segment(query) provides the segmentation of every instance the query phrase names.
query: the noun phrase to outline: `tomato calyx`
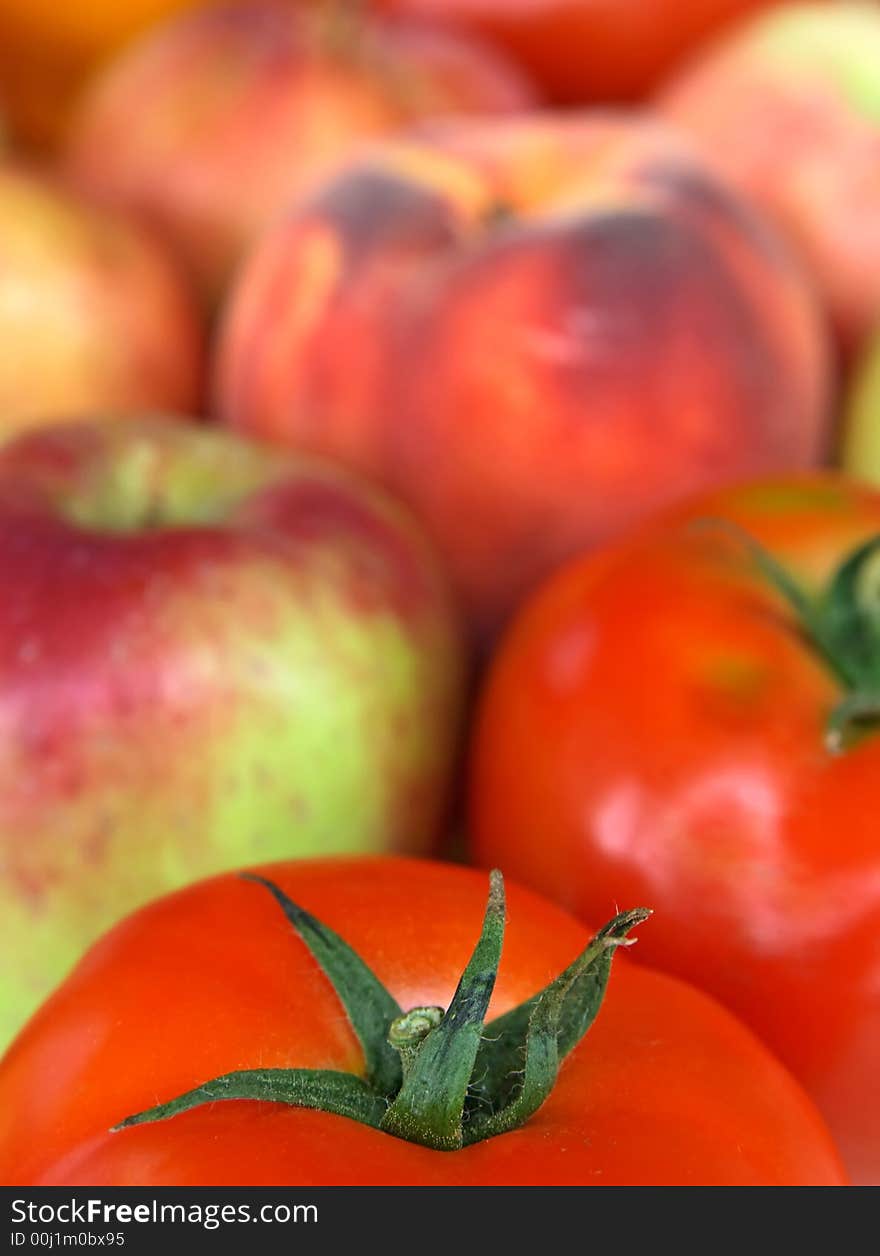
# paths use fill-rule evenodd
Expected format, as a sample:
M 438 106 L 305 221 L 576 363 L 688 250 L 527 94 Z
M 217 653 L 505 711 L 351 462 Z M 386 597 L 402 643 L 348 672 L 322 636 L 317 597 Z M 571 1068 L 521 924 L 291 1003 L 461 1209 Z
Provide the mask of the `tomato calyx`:
M 331 1070 L 284 1068 L 242 1070 L 219 1076 L 167 1102 L 123 1119 L 113 1130 L 172 1118 L 190 1109 L 220 1100 L 256 1100 L 309 1108 L 345 1116 L 389 1134 L 437 1150 L 455 1150 L 520 1126 L 540 1107 L 553 1089 L 561 1062 L 585 1035 L 601 1007 L 615 950 L 635 942 L 627 934 L 651 914 L 640 907 L 615 916 L 557 978 L 534 996 L 486 1025 L 485 1018 L 499 966 L 506 920 L 502 873 L 493 870 L 481 933 L 448 1008 L 418 1007 L 404 1012 L 361 957 L 338 935 L 295 903 L 274 883 L 257 875 L 241 874 L 271 894 L 332 985 L 364 1052 L 364 1076 Z
M 880 726 L 880 580 L 871 581 L 871 562 L 880 552 L 880 533 L 861 543 L 844 558 L 819 594 L 810 594 L 773 555 L 744 529 L 730 520 L 700 520 L 722 527 L 747 547 L 760 572 L 790 607 L 807 642 L 834 675 L 846 694 L 828 715 L 825 726 L 825 744 L 830 753 L 839 753 L 847 748 L 858 734 Z

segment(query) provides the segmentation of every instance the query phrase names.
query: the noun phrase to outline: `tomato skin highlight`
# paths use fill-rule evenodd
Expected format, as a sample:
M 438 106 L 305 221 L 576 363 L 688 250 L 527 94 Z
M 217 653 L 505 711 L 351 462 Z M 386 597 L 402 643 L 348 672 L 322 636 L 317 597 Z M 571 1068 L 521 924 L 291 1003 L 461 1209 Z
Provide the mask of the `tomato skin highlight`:
M 649 929 L 643 929 L 635 958 L 701 986 L 739 1014 L 799 1077 L 824 1113 L 856 1181 L 880 1180 L 880 1096 L 875 1081 L 880 1052 L 880 732 L 868 731 L 844 753 L 833 754 L 824 741 L 826 720 L 843 695 L 832 671 L 805 640 L 791 612 L 732 533 L 695 520 L 721 516 L 734 521 L 767 547 L 807 589 L 818 591 L 855 546 L 880 530 L 880 494 L 831 474 L 785 478 L 724 490 L 687 506 L 609 549 L 566 566 L 524 608 L 501 647 L 484 694 L 473 747 L 470 789 L 472 852 L 478 863 L 502 863 L 509 873 L 584 918 L 596 919 L 615 901 L 645 901 L 656 909 Z
M 326 977 L 260 888 L 227 874 L 159 900 L 124 921 L 95 946 L 25 1029 L 0 1064 L 0 1179 L 11 1184 L 97 1185 L 548 1184 L 632 1183 L 842 1184 L 847 1181 L 829 1135 L 812 1104 L 773 1056 L 715 1002 L 684 984 L 617 958 L 599 1018 L 563 1064 L 557 1087 L 542 1108 L 521 1128 L 452 1153 L 428 1150 L 336 1115 L 236 1100 L 195 1109 L 169 1120 L 108 1133 L 120 1119 L 234 1068 L 286 1066 L 361 1069 L 360 1048 Z M 402 1006 L 448 1004 L 474 942 L 485 903 L 486 876 L 471 869 L 416 860 L 370 858 L 277 864 L 261 870 L 361 953 Z M 559 973 L 590 937 L 577 921 L 528 891 L 508 883 L 509 922 L 490 1018 L 526 999 Z

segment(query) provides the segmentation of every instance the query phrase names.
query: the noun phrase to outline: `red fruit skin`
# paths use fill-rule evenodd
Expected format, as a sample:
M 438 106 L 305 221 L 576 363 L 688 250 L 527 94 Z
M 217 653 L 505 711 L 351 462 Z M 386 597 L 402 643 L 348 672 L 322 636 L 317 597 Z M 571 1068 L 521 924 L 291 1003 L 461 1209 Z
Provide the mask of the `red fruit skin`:
M 141 215 L 167 233 L 192 268 L 208 300 L 217 304 L 239 259 L 269 221 L 313 183 L 370 140 L 425 117 L 446 113 L 503 113 L 529 107 L 536 97 L 522 74 L 499 53 L 465 37 L 413 23 L 347 18 L 343 12 L 309 15 L 277 0 L 238 1 L 180 15 L 119 55 L 86 93 L 72 126 L 65 163 L 69 175 L 94 194 Z
M 79 418 L 94 412 L 123 415 L 153 410 L 196 416 L 203 408 L 206 358 L 205 330 L 195 291 L 179 261 L 156 235 L 125 215 L 105 209 L 57 179 L 9 160 L 0 166 L 0 435 L 5 439 L 27 428 Z
M 428 1150 L 341 1117 L 271 1104 L 220 1102 L 161 1123 L 108 1132 L 123 1117 L 232 1069 L 252 1067 L 362 1068 L 361 1050 L 329 984 L 263 888 L 230 875 L 184 889 L 131 916 L 98 944 L 35 1016 L 0 1063 L 0 1178 L 8 1184 L 97 1185 L 377 1185 L 846 1184 L 838 1155 L 814 1107 L 774 1057 L 719 1004 L 682 983 L 616 958 L 606 998 L 592 1029 L 565 1062 L 555 1090 L 537 1114 L 519 1129 L 454 1152 Z M 288 862 L 260 869 L 298 902 L 345 937 L 375 970 L 402 1007 L 448 1004 L 479 931 L 487 887 L 484 874 L 449 864 L 387 858 Z M 508 886 L 508 925 L 490 1018 L 527 999 L 562 970 L 590 938 L 585 928 L 545 900 L 512 884 Z
M 700 520 L 731 519 L 765 545 L 811 591 L 822 587 L 847 553 L 880 530 L 880 493 L 828 473 L 753 482 L 699 499 L 600 553 L 568 563 L 523 607 L 495 657 L 478 712 L 469 768 L 470 855 L 482 865 L 504 864 L 511 874 L 586 919 L 598 919 L 618 902 L 645 901 L 656 909 L 635 953 L 637 959 L 699 985 L 739 1014 L 798 1076 L 829 1121 L 855 1181 L 880 1180 L 880 1100 L 874 1078 L 880 1046 L 880 737 L 872 732 L 841 755 L 828 750 L 824 723 L 843 694 L 829 668 L 806 643 L 789 609 L 759 572 L 739 539 Z
M 698 146 L 708 162 L 785 233 L 799 253 L 827 307 L 845 359 L 852 361 L 880 319 L 880 9 L 871 3 L 840 3 L 836 5 L 794 4 L 734 30 L 674 74 L 658 95 L 657 107 Z
M 532 0 L 529 4 L 504 0 L 372 0 L 378 11 L 443 21 L 465 31 L 477 33 L 514 57 L 532 76 L 550 100 L 564 105 L 641 99 L 691 49 L 698 47 L 707 37 L 748 14 L 771 7 L 780 0 Z
M 427 524 L 444 553 L 479 632 L 489 637 L 529 588 L 563 558 L 606 539 L 654 509 L 701 487 L 748 474 L 818 463 L 829 443 L 828 345 L 812 295 L 783 247 L 746 206 L 707 175 L 675 136 L 644 117 L 595 114 L 431 126 L 419 139 L 381 149 L 328 182 L 263 240 L 242 272 L 224 318 L 214 372 L 217 406 L 224 421 L 242 431 L 340 459 L 393 486 Z

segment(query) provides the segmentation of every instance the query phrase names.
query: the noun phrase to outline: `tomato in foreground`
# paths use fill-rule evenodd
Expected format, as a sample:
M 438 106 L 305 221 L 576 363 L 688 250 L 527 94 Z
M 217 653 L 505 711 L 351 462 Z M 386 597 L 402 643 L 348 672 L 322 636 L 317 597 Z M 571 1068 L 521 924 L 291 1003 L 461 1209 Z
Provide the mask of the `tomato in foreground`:
M 831 474 L 760 482 L 715 493 L 605 551 L 567 565 L 524 608 L 497 656 L 478 718 L 471 773 L 472 852 L 480 863 L 495 864 L 586 919 L 601 919 L 617 900 L 647 902 L 656 912 L 637 949 L 637 958 L 700 985 L 738 1013 L 778 1054 L 818 1102 L 857 1181 L 880 1181 L 880 671 L 880 494 Z
M 722 1007 L 681 982 L 618 959 L 595 1023 L 612 956 L 649 912 L 626 911 L 593 937 L 571 917 L 524 889 L 508 886 L 507 934 L 502 877 L 481 872 L 449 865 L 390 857 L 277 864 L 247 876 L 224 875 L 157 901 L 125 920 L 95 946 L 21 1034 L 0 1065 L 0 1179 L 9 1184 L 178 1185 L 751 1183 L 840 1184 L 846 1180 L 829 1135 L 810 1101 L 773 1056 Z M 555 1087 L 543 1103 L 541 1087 L 567 1051 Z M 294 1106 L 321 1101 L 334 1112 Z

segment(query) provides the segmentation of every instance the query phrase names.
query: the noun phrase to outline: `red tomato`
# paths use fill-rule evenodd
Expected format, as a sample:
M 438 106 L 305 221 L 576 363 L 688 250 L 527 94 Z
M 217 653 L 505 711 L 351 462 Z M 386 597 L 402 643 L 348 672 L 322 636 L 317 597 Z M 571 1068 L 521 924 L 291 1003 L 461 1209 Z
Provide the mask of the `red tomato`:
M 364 1056 L 330 983 L 264 888 L 228 874 L 159 900 L 121 923 L 90 952 L 24 1031 L 0 1065 L 0 1179 L 8 1184 L 171 1185 L 387 1184 L 840 1183 L 845 1180 L 828 1133 L 807 1097 L 770 1053 L 722 1007 L 683 983 L 618 960 L 598 1020 L 569 1055 L 552 1095 L 521 1128 L 454 1151 L 433 1150 L 340 1116 L 272 1103 L 229 1101 L 191 1109 L 168 1120 L 108 1132 L 120 1119 L 234 1069 L 303 1067 L 364 1072 Z M 457 866 L 389 858 L 284 863 L 264 870 L 288 894 L 347 938 L 402 1006 L 448 1004 L 477 935 L 486 895 L 486 876 Z M 574 919 L 524 889 L 509 888 L 509 928 L 490 1010 L 496 1016 L 537 992 L 580 952 L 590 936 Z
M 617 900 L 647 902 L 657 911 L 638 948 L 639 959 L 699 984 L 740 1014 L 783 1059 L 819 1103 L 858 1181 L 880 1176 L 880 756 L 880 621 L 875 566 L 866 561 L 847 613 L 817 596 L 853 549 L 880 531 L 880 494 L 830 475 L 765 482 L 714 494 L 608 550 L 564 567 L 523 610 L 501 648 L 487 684 L 474 743 L 471 784 L 473 852 L 479 862 L 495 863 L 583 917 L 600 918 Z M 730 530 L 693 523 L 714 516 L 731 518 L 769 548 L 806 592 L 802 616 L 765 576 L 748 543 Z M 845 744 L 829 734 L 829 719 L 849 703 Z M 803 618 L 817 617 L 827 652 L 807 632 Z
M 552 100 L 565 103 L 636 98 L 646 93 L 681 57 L 719 28 L 780 0 L 540 0 L 524 3 L 513 0 L 373 0 L 379 10 L 456 24 L 475 32 L 507 50 L 527 68 Z

